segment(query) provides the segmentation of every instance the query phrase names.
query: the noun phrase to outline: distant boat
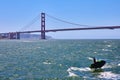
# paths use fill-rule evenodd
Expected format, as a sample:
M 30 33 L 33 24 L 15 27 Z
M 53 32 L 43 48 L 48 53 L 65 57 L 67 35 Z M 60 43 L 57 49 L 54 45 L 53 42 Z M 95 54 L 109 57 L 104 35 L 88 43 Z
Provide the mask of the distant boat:
M 106 61 L 102 60 L 98 61 L 97 62 L 94 56 L 93 59 L 94 63 L 90 65 L 90 68 L 94 68 L 95 69 L 103 67 L 105 65 Z

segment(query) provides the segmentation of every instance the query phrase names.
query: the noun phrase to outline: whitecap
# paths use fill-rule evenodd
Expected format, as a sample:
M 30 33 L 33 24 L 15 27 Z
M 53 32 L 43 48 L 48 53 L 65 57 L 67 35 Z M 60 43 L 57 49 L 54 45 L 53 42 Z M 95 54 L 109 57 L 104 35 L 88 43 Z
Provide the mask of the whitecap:
M 43 62 L 43 64 L 52 64 L 49 62 Z
M 107 47 L 111 47 L 113 45 L 107 45 Z
M 93 60 L 93 58 L 91 57 L 86 57 L 90 60 Z
M 120 63 L 117 65 L 120 66 Z
M 72 72 L 67 72 L 70 74 L 67 76 L 71 77 L 75 76 L 79 76 L 77 75 L 76 74 Z
M 106 64 L 102 67 L 103 69 L 108 68 L 112 68 L 112 66 L 108 64 Z
M 106 49 L 102 49 L 102 51 L 111 51 L 107 49 Z
M 93 52 L 96 54 L 98 52 Z
M 79 75 L 83 76 L 87 77 L 81 72 L 86 71 L 84 72 L 92 70 L 88 67 L 82 68 L 75 67 L 71 67 L 67 69 L 67 71 L 69 74 L 69 76 L 81 76 Z
M 92 70 L 88 67 L 82 68 L 74 67 L 70 67 L 71 70 L 83 71 L 89 71 Z
M 99 78 L 106 79 L 115 80 L 120 79 L 120 75 L 110 72 L 101 72 L 100 75 L 98 75 Z
M 73 73 L 71 68 L 68 68 L 67 71 L 69 74 L 68 76 L 70 77 L 75 76 L 79 76 L 77 75 L 74 73 Z

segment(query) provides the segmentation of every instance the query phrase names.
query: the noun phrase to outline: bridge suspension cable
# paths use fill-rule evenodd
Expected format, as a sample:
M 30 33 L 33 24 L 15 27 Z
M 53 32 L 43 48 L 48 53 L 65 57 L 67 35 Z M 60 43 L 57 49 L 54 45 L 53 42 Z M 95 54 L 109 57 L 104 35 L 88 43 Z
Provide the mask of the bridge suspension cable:
M 80 26 L 91 27 L 88 25 L 86 25 L 75 23 L 64 20 L 58 18 L 50 15 L 48 14 L 45 15 L 55 20 L 65 23 L 73 25 Z
M 22 27 L 19 31 L 23 31 L 26 30 L 26 29 L 31 27 L 34 23 L 40 19 L 40 14 L 38 15 L 34 18 L 32 19 L 34 20 L 32 20 L 26 25 Z

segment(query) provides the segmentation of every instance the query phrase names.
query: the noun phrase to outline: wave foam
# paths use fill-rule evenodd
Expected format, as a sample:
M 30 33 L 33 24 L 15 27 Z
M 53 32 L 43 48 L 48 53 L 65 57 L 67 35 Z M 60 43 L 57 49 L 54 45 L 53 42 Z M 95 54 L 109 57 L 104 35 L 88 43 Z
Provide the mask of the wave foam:
M 117 65 L 120 66 L 120 63 Z
M 120 75 L 110 72 L 101 72 L 99 76 L 97 77 L 104 79 L 108 79 L 115 80 L 120 79 Z
M 111 68 L 114 67 L 108 64 L 106 64 L 102 67 L 103 69 L 107 68 Z
M 43 64 L 52 64 L 49 62 L 43 62 Z
M 73 67 L 68 68 L 71 70 L 83 71 L 89 71 L 92 70 L 88 67 L 83 68 Z
M 80 72 L 86 71 L 90 71 L 91 69 L 89 67 L 81 68 L 75 67 L 72 67 L 68 68 L 67 72 L 68 72 L 70 77 L 73 76 L 79 76 Z
M 116 80 L 120 79 L 120 74 L 116 74 L 111 72 L 112 71 L 107 71 L 103 72 L 105 71 L 98 72 L 96 73 L 92 71 L 89 67 L 81 68 L 75 67 L 71 67 L 67 69 L 67 72 L 70 74 L 67 76 L 71 77 L 75 76 L 73 77 L 80 76 L 84 78 L 89 78 L 93 79 L 91 78 L 99 79 L 97 78 L 102 79 L 104 79 L 107 80 L 105 79 L 110 80 Z M 112 66 L 107 66 L 107 68 L 110 67 Z M 92 75 L 95 74 L 96 74 L 96 76 Z M 94 76 L 95 77 L 90 77 L 90 76 Z M 92 73 L 91 74 L 91 72 L 92 72 Z

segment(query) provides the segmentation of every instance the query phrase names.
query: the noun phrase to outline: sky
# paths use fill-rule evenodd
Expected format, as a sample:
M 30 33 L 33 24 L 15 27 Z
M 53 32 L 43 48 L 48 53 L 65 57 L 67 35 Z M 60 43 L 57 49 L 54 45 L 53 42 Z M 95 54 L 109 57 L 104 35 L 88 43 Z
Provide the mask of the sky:
M 65 21 L 71 22 L 83 25 L 94 26 L 119 26 L 120 24 L 120 0 L 0 0 L 0 33 L 7 32 L 14 32 L 22 30 L 20 29 L 29 30 L 37 30 L 41 29 L 40 26 L 40 19 L 35 23 L 31 25 L 29 29 L 24 29 L 24 27 L 30 23 L 35 17 L 39 15 L 43 12 L 49 15 Z M 114 30 L 96 30 L 72 31 L 58 32 L 54 32 L 46 33 L 46 35 L 50 36 L 56 39 L 120 39 L 120 29 L 116 29 Z M 85 26 L 80 26 L 72 25 L 58 21 L 54 20 L 49 17 L 46 16 L 46 29 L 57 29 L 68 28 L 72 28 L 87 27 Z M 39 34 L 41 33 L 36 33 Z

